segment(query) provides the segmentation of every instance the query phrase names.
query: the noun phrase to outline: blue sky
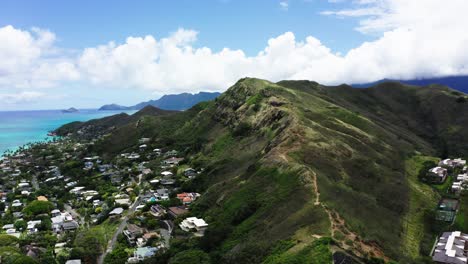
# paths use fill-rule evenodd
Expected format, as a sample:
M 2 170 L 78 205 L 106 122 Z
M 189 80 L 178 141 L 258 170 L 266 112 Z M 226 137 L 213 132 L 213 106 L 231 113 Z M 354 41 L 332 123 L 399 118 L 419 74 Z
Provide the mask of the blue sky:
M 4 0 L 0 5 L 0 110 L 37 109 L 57 109 L 69 107 L 93 108 L 108 103 L 129 105 L 170 93 L 209 91 L 224 91 L 238 79 L 247 76 L 277 81 L 284 79 L 307 79 L 329 84 L 369 82 L 384 78 L 410 79 L 463 74 L 468 73 L 468 57 L 463 50 L 468 44 L 465 31 L 468 21 L 462 10 L 468 10 L 468 3 L 464 0 L 426 0 L 423 6 L 416 0 L 283 0 L 238 1 L 234 0 L 198 1 L 112 1 Z
M 194 29 L 200 32 L 198 46 L 207 46 L 217 51 L 225 47 L 244 50 L 248 55 L 254 55 L 263 48 L 268 39 L 288 31 L 294 32 L 297 38 L 301 39 L 312 34 L 335 51 L 345 52 L 366 40 L 371 40 L 372 36 L 360 34 L 353 29 L 358 24 L 356 19 L 341 19 L 320 15 L 322 11 L 350 6 L 346 3 L 330 3 L 325 0 L 289 1 L 287 10 L 281 7 L 280 1 L 270 0 L 251 1 L 245 0 L 240 1 L 232 0 L 196 1 L 191 0 L 179 1 L 127 1 L 123 0 L 103 1 L 93 1 L 89 0 L 75 1 L 45 0 L 38 1 L 28 0 L 7 0 L 2 2 L 0 13 L 0 25 L 11 25 L 25 29 L 36 27 L 52 30 L 59 38 L 59 45 L 66 48 L 79 49 L 102 44 L 112 40 L 122 42 L 129 36 L 139 36 L 152 35 L 156 37 L 163 36 L 180 28 Z

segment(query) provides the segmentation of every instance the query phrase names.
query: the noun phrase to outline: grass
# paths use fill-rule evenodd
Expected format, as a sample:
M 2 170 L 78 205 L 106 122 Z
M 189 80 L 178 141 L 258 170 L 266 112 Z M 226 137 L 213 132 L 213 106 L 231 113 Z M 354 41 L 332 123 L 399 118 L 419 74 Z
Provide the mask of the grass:
M 453 178 L 452 175 L 448 175 L 446 180 L 441 184 L 432 184 L 431 186 L 441 195 L 446 195 L 448 192 L 448 190 L 451 186 L 453 182 Z
M 266 264 L 297 264 L 308 263 L 313 264 L 332 263 L 332 254 L 330 248 L 331 238 L 322 238 L 313 242 L 308 246 L 297 252 L 290 252 L 289 249 L 295 244 L 290 241 L 282 241 L 277 245 L 272 253 L 263 263 Z
M 468 194 L 464 193 L 462 193 L 460 197 L 460 199 L 459 210 L 455 219 L 454 226 L 456 229 L 465 233 L 468 233 L 468 220 L 467 222 L 468 216 Z
M 414 156 L 405 161 L 405 167 L 408 180 L 408 184 L 410 189 L 409 205 L 408 210 L 404 218 L 404 223 L 403 227 L 404 229 L 402 237 L 403 241 L 402 245 L 404 254 L 411 258 L 416 259 L 420 254 L 420 245 L 425 236 L 423 235 L 426 231 L 424 224 L 425 211 L 436 208 L 440 196 L 429 186 L 419 181 L 418 176 L 421 169 L 424 168 L 424 162 L 429 161 L 433 161 L 438 162 L 437 158 L 422 156 Z

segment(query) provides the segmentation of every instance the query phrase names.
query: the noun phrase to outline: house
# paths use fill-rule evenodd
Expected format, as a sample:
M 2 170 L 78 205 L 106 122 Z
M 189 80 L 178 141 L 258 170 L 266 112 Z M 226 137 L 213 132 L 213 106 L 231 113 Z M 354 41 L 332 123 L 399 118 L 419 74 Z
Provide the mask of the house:
M 133 153 L 129 155 L 128 158 L 128 159 L 133 160 L 141 158 L 139 157 L 141 156 L 135 153 Z
M 174 157 L 178 155 L 178 152 L 176 150 L 172 150 L 167 152 L 163 155 L 166 157 Z
M 467 184 L 463 181 L 456 181 L 458 182 L 453 182 L 451 187 L 451 191 L 456 194 L 459 194 L 462 190 L 466 190 L 467 186 Z
M 14 236 L 18 238 L 20 237 L 21 233 L 17 232 L 18 231 L 14 228 L 10 229 L 8 229 L 6 230 L 6 234 Z
M 89 170 L 93 168 L 94 164 L 94 163 L 90 161 L 86 161 L 84 164 L 84 170 Z
M 13 207 L 21 207 L 23 204 L 18 200 L 14 200 L 11 205 Z
M 69 193 L 73 194 L 80 195 L 85 188 L 86 187 L 79 186 L 81 187 L 75 187 L 69 191 L 71 192 Z
M 94 200 L 93 201 L 93 208 L 99 207 L 102 203 L 103 205 L 103 202 L 98 199 Z
M 27 182 L 21 182 L 18 184 L 18 188 L 22 189 L 27 188 L 29 187 L 29 183 Z
M 156 148 L 152 151 L 158 156 L 160 156 L 162 151 L 161 149 L 157 148 Z
M 130 199 L 126 198 L 122 198 L 124 199 L 115 199 L 115 204 L 118 205 L 125 205 L 129 206 L 131 203 Z
M 62 227 L 63 230 L 66 231 L 76 230 L 79 226 L 79 225 L 76 221 L 72 220 L 72 221 L 63 222 Z
M 162 174 L 160 175 L 167 177 L 173 176 L 173 173 L 168 171 L 164 171 L 160 173 Z
M 159 179 L 152 179 L 154 180 L 150 180 L 150 183 L 154 185 L 158 184 L 160 181 Z
M 460 159 L 462 158 L 458 158 L 456 159 L 446 159 L 439 162 L 439 166 L 450 168 L 460 167 L 463 168 L 466 164 L 466 160 Z
M 185 207 L 175 206 L 177 207 L 169 207 L 167 211 L 172 218 L 176 218 L 189 212 Z
M 40 220 L 37 220 L 33 221 L 28 221 L 27 224 L 27 230 L 29 234 L 37 232 L 39 230 L 35 227 L 39 225 L 40 225 L 42 221 Z
M 109 214 L 110 215 L 121 215 L 123 213 L 124 209 L 119 207 L 118 208 L 114 208 Z
M 151 206 L 150 211 L 151 214 L 156 217 L 159 218 L 163 217 L 167 213 L 166 209 L 162 206 L 158 204 L 154 204 L 156 205 Z
M 9 229 L 14 228 L 14 224 L 6 224 L 1 228 L 5 230 Z
M 191 217 L 184 219 L 179 225 L 179 227 L 183 230 L 187 232 L 194 232 L 195 237 L 196 236 L 203 236 L 205 231 L 208 226 L 208 224 L 202 219 L 200 219 L 196 217 Z
M 197 172 L 192 168 L 188 168 L 184 170 L 184 176 L 189 177 L 187 178 L 191 179 L 197 176 Z
M 157 189 L 154 195 L 157 200 L 169 200 L 169 190 L 165 188 L 160 188 L 162 189 Z
M 64 264 L 81 264 L 82 263 L 80 259 L 74 259 L 72 260 L 65 261 L 67 262 Z
M 111 169 L 112 167 L 112 165 L 108 164 L 102 164 L 104 165 L 99 165 L 98 168 L 101 173 L 107 172 L 106 171 Z
M 468 174 L 466 173 L 462 174 L 460 174 L 457 176 L 457 180 L 460 181 L 464 182 L 468 182 Z
M 37 199 L 39 201 L 48 201 L 47 197 L 43 196 L 38 196 Z
M 140 139 L 139 140 L 140 145 L 141 144 L 148 143 L 150 140 L 150 138 L 142 138 Z
M 60 210 L 56 209 L 52 210 L 51 213 L 52 217 L 55 217 L 60 215 L 61 214 Z
M 176 181 L 176 180 L 170 177 L 164 177 L 164 178 L 160 180 L 160 183 L 163 185 L 174 185 Z
M 452 232 L 444 232 L 437 242 L 432 258 L 435 263 L 465 264 L 467 263 L 468 257 L 467 253 L 466 248 L 468 248 L 468 235 L 462 233 L 458 231 Z
M 127 229 L 123 231 L 124 234 L 127 238 L 128 242 L 133 245 L 135 242 L 137 238 L 142 236 L 144 232 L 144 230 L 136 225 L 132 224 L 128 224 L 127 227 Z
M 184 192 L 184 193 L 177 194 L 177 199 L 178 199 L 185 205 L 191 204 L 194 201 L 199 197 L 200 197 L 200 194 L 198 193 L 188 193 Z
M 443 183 L 445 180 L 448 174 L 446 169 L 442 167 L 438 166 L 429 170 L 427 175 L 431 182 L 439 183 Z
M 151 247 L 139 247 L 135 250 L 134 255 L 134 256 L 128 259 L 127 262 L 128 263 L 137 263 L 143 260 L 151 257 L 155 255 L 158 249 L 159 248 Z
M 77 229 L 79 225 L 78 224 L 73 218 L 70 213 L 66 212 L 62 213 L 61 212 L 57 210 L 53 210 L 52 212 L 52 216 L 51 220 L 52 224 L 52 228 L 56 233 L 60 232 L 64 230 L 66 231 L 73 230 Z
M 146 233 L 141 237 L 137 239 L 136 243 L 137 247 L 144 247 L 151 238 L 156 238 L 160 237 L 158 233 L 152 232 L 150 233 Z
M 166 165 L 178 165 L 182 160 L 183 162 L 184 158 L 180 158 L 173 157 L 169 158 L 163 161 L 163 164 Z

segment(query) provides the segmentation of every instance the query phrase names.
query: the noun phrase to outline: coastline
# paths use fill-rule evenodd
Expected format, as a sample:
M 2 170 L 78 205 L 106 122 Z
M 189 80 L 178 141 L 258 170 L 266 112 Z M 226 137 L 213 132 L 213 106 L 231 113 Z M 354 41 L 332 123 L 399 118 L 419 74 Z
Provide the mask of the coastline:
M 48 133 L 66 124 L 77 121 L 84 122 L 122 113 L 132 114 L 137 112 L 133 110 L 125 111 L 114 111 L 110 110 L 106 111 L 100 111 L 97 109 L 79 109 L 79 112 L 71 113 L 63 113 L 62 110 L 31 110 L 9 111 L 0 111 L 0 157 L 3 157 L 8 151 L 13 152 L 31 143 L 44 142 L 54 137 L 48 136 Z

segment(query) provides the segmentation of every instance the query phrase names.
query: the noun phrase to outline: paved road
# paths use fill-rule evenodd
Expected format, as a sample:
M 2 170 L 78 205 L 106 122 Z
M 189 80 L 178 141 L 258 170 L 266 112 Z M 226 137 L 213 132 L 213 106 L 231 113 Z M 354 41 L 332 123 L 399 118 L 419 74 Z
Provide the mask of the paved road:
M 99 257 L 97 262 L 98 264 L 102 264 L 107 254 L 111 252 L 113 250 L 118 237 L 123 231 L 127 224 L 128 218 L 128 216 L 135 212 L 137 206 L 138 206 L 141 197 L 137 197 L 137 198 L 130 208 L 127 214 L 122 218 L 122 222 L 120 224 L 118 228 L 115 232 L 111 240 L 109 241 L 108 246 L 105 252 Z
M 171 234 L 173 230 L 173 226 L 170 221 L 166 220 L 164 220 L 160 222 L 163 223 L 164 223 L 166 227 L 167 228 L 160 228 L 159 231 L 164 240 L 164 245 L 166 248 L 170 248 L 170 242 Z

